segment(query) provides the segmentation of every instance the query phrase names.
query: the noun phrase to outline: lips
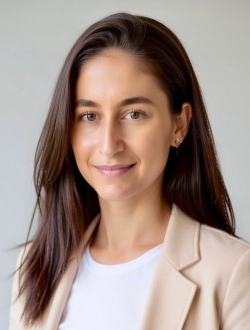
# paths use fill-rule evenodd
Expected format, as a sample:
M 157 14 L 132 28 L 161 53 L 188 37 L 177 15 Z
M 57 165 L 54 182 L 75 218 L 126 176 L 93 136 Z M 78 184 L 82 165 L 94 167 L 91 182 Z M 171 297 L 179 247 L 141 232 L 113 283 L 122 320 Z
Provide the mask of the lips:
M 105 165 L 95 166 L 95 167 L 100 174 L 104 176 L 112 178 L 114 177 L 118 177 L 128 172 L 135 164 L 126 164 L 124 165 L 115 165 L 109 166 Z

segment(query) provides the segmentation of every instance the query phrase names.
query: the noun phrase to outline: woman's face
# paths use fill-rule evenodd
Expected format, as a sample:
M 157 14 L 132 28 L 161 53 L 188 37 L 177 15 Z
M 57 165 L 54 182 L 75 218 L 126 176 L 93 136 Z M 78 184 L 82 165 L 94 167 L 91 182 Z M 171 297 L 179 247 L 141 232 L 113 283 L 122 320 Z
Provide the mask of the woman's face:
M 109 201 L 115 201 L 148 196 L 153 192 L 161 189 L 164 169 L 167 161 L 170 146 L 174 144 L 174 132 L 176 127 L 174 119 L 170 113 L 167 96 L 162 90 L 154 76 L 142 68 L 142 64 L 128 53 L 118 49 L 110 49 L 84 63 L 76 85 L 76 99 L 75 116 L 72 137 L 72 146 L 78 168 L 84 178 L 96 191 L 100 198 Z

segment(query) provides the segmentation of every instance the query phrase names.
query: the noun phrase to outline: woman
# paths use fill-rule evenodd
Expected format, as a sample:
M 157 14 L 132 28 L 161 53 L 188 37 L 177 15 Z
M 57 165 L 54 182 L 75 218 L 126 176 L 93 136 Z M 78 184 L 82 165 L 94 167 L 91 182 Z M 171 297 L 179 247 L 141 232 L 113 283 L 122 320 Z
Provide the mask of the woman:
M 87 29 L 74 45 L 66 59 L 57 83 L 51 105 L 38 146 L 36 156 L 35 179 L 39 225 L 35 236 L 20 255 L 13 291 L 14 302 L 11 310 L 10 329 L 110 329 L 173 330 L 250 329 L 250 245 L 235 237 L 233 209 L 219 168 L 212 134 L 198 83 L 190 61 L 179 40 L 168 28 L 153 19 L 125 14 L 116 14 L 99 21 Z

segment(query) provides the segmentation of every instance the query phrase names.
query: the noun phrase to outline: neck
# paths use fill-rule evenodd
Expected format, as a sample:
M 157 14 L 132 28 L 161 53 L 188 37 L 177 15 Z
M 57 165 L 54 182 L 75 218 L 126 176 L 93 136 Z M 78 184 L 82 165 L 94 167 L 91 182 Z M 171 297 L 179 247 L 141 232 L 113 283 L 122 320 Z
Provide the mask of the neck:
M 92 243 L 97 249 L 104 249 L 113 253 L 125 253 L 132 250 L 139 249 L 149 249 L 162 243 L 164 239 L 167 226 L 171 211 L 171 209 L 163 199 L 160 192 L 158 192 L 149 196 L 142 196 L 136 198 L 132 198 L 125 201 L 114 202 L 106 201 L 100 198 L 99 199 L 101 211 L 101 220 L 99 226 Z

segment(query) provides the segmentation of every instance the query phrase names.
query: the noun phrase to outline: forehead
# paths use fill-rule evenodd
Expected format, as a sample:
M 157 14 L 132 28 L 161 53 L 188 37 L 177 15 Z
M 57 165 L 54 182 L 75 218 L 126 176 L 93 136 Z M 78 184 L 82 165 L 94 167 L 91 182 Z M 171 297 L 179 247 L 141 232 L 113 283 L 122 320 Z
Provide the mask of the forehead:
M 142 58 L 128 52 L 119 48 L 117 48 L 111 47 L 113 48 L 108 48 L 103 50 L 97 54 L 90 58 L 85 61 L 81 68 L 80 73 L 81 74 L 85 71 L 87 67 L 94 63 L 97 64 L 97 62 L 102 63 L 100 62 L 104 63 L 106 58 L 106 62 L 112 62 L 115 67 L 115 63 L 122 62 L 126 65 L 134 66 L 133 67 L 133 69 L 137 72 L 141 72 L 149 74 L 152 74 L 153 70 L 152 69 L 152 65 Z
M 76 83 L 76 94 L 86 92 L 97 92 L 104 89 L 109 90 L 109 93 L 122 91 L 130 93 L 134 90 L 138 93 L 145 91 L 152 87 L 161 89 L 158 79 L 153 75 L 151 66 L 146 62 L 129 53 L 119 49 L 115 49 L 108 49 L 88 60 L 82 65 L 79 76 Z

